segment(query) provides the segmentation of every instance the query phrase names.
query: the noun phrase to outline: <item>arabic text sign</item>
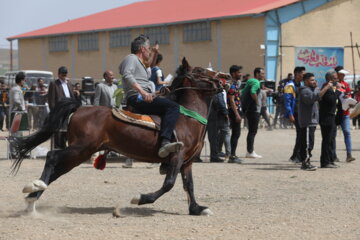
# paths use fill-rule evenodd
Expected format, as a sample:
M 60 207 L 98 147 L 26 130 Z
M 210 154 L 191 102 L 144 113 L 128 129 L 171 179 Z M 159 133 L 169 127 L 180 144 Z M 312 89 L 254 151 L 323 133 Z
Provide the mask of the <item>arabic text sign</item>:
M 344 49 L 337 47 L 295 47 L 295 66 L 303 66 L 306 68 L 306 72 L 310 72 L 314 73 L 315 77 L 318 82 L 318 85 L 320 88 L 325 81 L 325 75 L 327 71 L 334 68 L 339 65 L 343 66 L 344 58 Z

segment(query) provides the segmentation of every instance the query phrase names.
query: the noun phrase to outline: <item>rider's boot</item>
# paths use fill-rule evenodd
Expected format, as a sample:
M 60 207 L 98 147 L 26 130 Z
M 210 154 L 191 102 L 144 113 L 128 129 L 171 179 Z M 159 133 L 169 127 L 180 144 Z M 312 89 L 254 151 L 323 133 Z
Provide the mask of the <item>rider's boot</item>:
M 163 158 L 167 157 L 170 153 L 178 152 L 183 148 L 184 144 L 181 142 L 169 142 L 171 141 L 165 138 L 164 138 L 161 143 L 161 146 L 158 152 L 159 157 Z

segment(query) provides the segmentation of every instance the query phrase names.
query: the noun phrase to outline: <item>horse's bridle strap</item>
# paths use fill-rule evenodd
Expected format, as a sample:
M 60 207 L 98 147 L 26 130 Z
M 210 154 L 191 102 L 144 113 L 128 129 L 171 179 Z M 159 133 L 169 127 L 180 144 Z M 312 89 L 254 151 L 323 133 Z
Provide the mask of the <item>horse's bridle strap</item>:
M 202 116 L 198 113 L 194 111 L 188 109 L 181 105 L 180 106 L 180 113 L 186 116 L 193 118 L 199 122 L 204 125 L 207 125 L 207 119 Z

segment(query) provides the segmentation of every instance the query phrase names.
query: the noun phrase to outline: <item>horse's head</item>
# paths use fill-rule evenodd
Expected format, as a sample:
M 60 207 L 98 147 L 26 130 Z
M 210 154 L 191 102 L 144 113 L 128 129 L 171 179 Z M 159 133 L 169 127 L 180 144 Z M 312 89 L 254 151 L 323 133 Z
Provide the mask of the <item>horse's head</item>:
M 174 80 L 170 88 L 173 93 L 177 96 L 179 96 L 180 92 L 183 92 L 179 90 L 195 90 L 200 93 L 211 96 L 223 90 L 220 79 L 230 79 L 230 75 L 224 73 L 212 71 L 199 67 L 192 68 L 187 61 L 186 58 L 183 58 L 182 63 L 179 67 L 177 71 L 177 76 Z

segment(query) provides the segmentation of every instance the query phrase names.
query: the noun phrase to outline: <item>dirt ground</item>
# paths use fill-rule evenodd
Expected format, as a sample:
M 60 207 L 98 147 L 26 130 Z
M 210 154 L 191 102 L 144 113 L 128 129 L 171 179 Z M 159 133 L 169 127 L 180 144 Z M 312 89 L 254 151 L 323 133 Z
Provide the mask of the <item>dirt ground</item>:
M 158 174 L 158 168 L 147 169 L 147 163 L 135 163 L 132 169 L 122 168 L 122 162 L 110 162 L 104 171 L 96 170 L 88 163 L 84 163 L 49 186 L 38 202 L 39 217 L 26 216 L 23 211 L 25 207 L 22 191 L 24 185 L 40 176 L 44 163 L 44 159 L 30 159 L 24 161 L 17 176 L 10 176 L 11 161 L 7 160 L 0 160 L 0 180 L 2 188 L 0 199 L 0 240 L 61 240 L 74 239 L 78 240 L 115 239 L 255 239 L 360 239 L 360 177 L 360 130 L 352 130 L 352 134 L 355 162 L 345 163 L 345 148 L 341 131 L 338 131 L 337 144 L 341 167 L 337 169 L 319 169 L 314 172 L 303 171 L 288 161 L 294 143 L 295 129 L 269 131 L 259 129 L 255 147 L 257 153 L 263 155 L 263 160 L 245 159 L 244 164 L 212 163 L 194 163 L 193 171 L 196 197 L 199 204 L 207 206 L 214 212 L 214 216 L 189 216 L 186 195 L 183 191 L 180 174 L 174 188 L 153 204 L 140 206 L 130 205 L 131 198 L 139 193 L 148 193 L 156 190 L 162 185 L 163 177 Z M 313 161 L 319 167 L 321 137 L 319 128 L 316 132 L 316 140 Z M 245 142 L 247 130 L 242 129 L 238 150 L 238 156 L 245 156 Z M 113 219 L 112 212 L 115 206 L 120 206 L 122 217 Z M 1 155 L 6 151 L 6 141 L 1 141 Z

